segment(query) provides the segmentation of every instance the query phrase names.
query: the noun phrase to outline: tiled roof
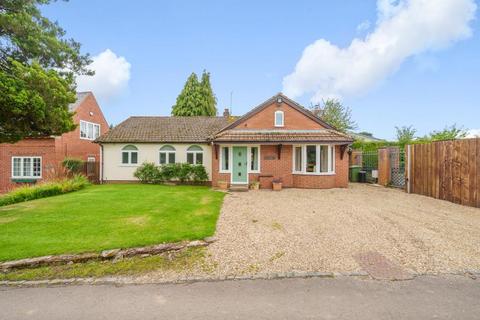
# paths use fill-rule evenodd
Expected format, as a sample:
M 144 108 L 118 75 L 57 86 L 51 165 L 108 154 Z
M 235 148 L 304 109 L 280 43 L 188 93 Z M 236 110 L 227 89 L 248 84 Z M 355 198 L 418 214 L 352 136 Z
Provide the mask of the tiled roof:
M 205 142 L 211 139 L 214 135 L 229 123 L 228 118 L 222 117 L 209 117 L 205 116 L 187 117 L 162 117 L 158 116 L 154 117 L 137 116 L 133 116 L 124 121 L 97 139 L 96 141 L 102 143 L 113 143 L 158 142 L 168 142 L 172 143 L 179 142 Z
M 221 132 L 215 136 L 214 141 L 217 142 L 326 142 L 349 143 L 353 142 L 353 139 L 347 135 L 332 129 L 308 130 L 256 130 L 253 129 L 249 130 L 229 130 Z
M 73 103 L 69 105 L 69 111 L 75 111 L 78 107 L 89 94 L 91 94 L 91 92 L 79 92 L 75 95 L 77 96 L 77 100 Z

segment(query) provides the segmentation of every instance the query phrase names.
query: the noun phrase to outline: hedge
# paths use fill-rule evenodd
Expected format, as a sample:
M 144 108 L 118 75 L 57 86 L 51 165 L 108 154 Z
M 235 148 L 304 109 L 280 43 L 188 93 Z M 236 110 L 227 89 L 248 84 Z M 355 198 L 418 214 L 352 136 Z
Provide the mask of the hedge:
M 202 165 L 193 165 L 186 163 L 164 164 L 166 165 L 157 166 L 152 163 L 144 163 L 135 171 L 134 176 L 144 183 L 159 183 L 171 181 L 178 181 L 183 183 L 188 182 L 193 182 L 197 183 L 207 181 L 208 179 L 208 175 L 204 166 Z

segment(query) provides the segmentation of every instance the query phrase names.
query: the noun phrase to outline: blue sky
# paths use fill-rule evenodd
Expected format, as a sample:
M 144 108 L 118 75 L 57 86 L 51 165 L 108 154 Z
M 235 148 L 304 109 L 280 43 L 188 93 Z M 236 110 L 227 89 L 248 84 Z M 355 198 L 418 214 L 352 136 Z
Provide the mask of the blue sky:
M 211 73 L 213 88 L 218 100 L 219 111 L 230 104 L 230 94 L 233 90 L 233 113 L 240 115 L 285 88 L 283 84 L 285 77 L 294 72 L 305 48 L 319 39 L 323 39 L 340 48 L 347 48 L 354 38 L 363 39 L 368 34 L 376 30 L 379 12 L 376 0 L 304 1 L 170 1 L 71 0 L 52 4 L 43 8 L 43 13 L 66 29 L 67 35 L 82 43 L 82 51 L 95 56 L 109 49 L 114 57 L 124 57 L 117 69 L 115 64 L 104 66 L 102 70 L 108 73 L 107 78 L 81 84 L 99 92 L 99 101 L 108 121 L 117 124 L 132 115 L 168 115 L 186 79 L 191 72 L 201 73 L 204 68 Z M 368 85 L 356 84 L 355 90 L 341 95 L 343 102 L 351 108 L 360 130 L 369 131 L 382 138 L 394 138 L 395 126 L 414 125 L 420 135 L 455 123 L 469 129 L 480 129 L 480 48 L 479 21 L 475 19 L 467 24 L 474 34 L 449 42 L 448 46 L 428 47 L 405 58 L 384 76 Z M 293 98 L 308 107 L 316 92 L 303 92 Z M 377 73 L 376 66 L 370 66 L 369 74 Z M 315 66 L 328 70 L 328 65 Z M 358 26 L 366 21 L 363 26 L 371 26 L 366 29 Z M 127 74 L 117 71 L 123 68 Z M 130 68 L 124 68 L 128 61 Z

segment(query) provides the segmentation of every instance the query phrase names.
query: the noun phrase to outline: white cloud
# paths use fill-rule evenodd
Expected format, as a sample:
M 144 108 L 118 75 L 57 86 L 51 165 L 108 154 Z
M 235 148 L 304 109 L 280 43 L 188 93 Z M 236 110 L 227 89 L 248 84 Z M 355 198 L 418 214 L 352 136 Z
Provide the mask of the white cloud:
M 333 96 L 347 96 L 365 92 L 396 71 L 407 58 L 421 53 L 440 49 L 451 44 L 456 41 L 470 37 L 472 32 L 469 22 L 474 18 L 477 6 L 473 0 L 377 0 L 378 19 L 374 30 L 361 39 L 356 37 L 347 48 L 340 48 L 324 39 L 320 39 L 305 48 L 303 53 L 295 68 L 294 72 L 283 78 L 284 93 L 293 97 L 301 96 L 308 93 L 313 94 L 312 101 L 317 102 L 326 97 Z
M 368 30 L 369 29 L 370 29 L 371 24 L 369 20 L 366 20 L 362 22 L 357 26 L 357 32 L 360 33 L 361 33 Z
M 472 130 L 468 130 L 466 138 L 480 138 L 480 129 L 470 129 Z
M 106 50 L 97 55 L 92 58 L 93 61 L 89 67 L 95 71 L 95 76 L 81 76 L 77 77 L 77 91 L 92 91 L 97 98 L 107 100 L 117 95 L 127 87 L 130 76 L 130 70 L 131 66 L 129 62 L 123 57 L 118 56 L 108 48 Z

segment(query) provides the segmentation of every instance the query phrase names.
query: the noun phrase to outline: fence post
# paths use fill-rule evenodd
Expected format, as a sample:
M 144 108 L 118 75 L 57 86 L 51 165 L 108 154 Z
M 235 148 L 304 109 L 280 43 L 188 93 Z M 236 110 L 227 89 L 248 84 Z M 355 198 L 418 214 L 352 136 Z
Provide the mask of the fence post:
M 406 161 L 407 163 L 405 167 L 406 183 L 406 191 L 407 193 L 411 193 L 411 170 L 412 162 L 411 145 L 407 145 L 406 152 Z
M 390 167 L 390 156 L 389 158 L 390 150 L 387 148 L 380 148 L 382 149 L 378 149 L 378 184 L 379 184 L 383 186 L 387 186 L 390 184 L 391 180 L 390 176 L 391 172 Z

